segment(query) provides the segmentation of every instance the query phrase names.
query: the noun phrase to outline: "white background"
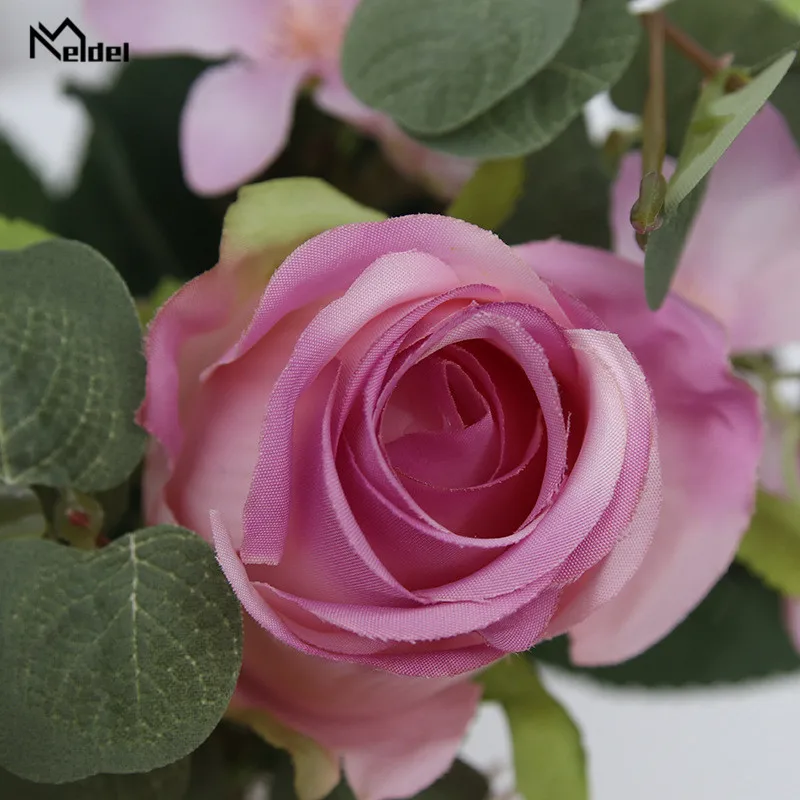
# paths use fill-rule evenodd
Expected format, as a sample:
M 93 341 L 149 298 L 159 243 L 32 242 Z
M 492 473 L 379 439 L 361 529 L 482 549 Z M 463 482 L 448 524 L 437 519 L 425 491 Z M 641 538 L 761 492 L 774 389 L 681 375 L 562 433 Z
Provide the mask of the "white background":
M 552 691 L 567 705 L 582 730 L 588 754 L 593 800 L 797 800 L 800 796 L 798 769 L 800 747 L 800 676 L 740 687 L 671 692 L 636 691 L 605 688 L 548 670 L 544 675 Z M 66 13 L 80 20 L 79 3 L 74 0 L 0 0 L 0 127 L 52 187 L 67 187 L 75 174 L 86 133 L 86 123 L 75 103 L 58 98 L 57 77 L 43 60 L 31 63 L 28 59 L 28 25 L 41 21 L 47 25 L 58 24 Z M 472 762 L 499 772 L 497 788 L 509 787 L 508 736 L 501 712 L 491 705 L 483 710 L 468 739 L 465 753 Z M 95 68 L 73 64 L 73 76 L 91 82 L 105 79 Z

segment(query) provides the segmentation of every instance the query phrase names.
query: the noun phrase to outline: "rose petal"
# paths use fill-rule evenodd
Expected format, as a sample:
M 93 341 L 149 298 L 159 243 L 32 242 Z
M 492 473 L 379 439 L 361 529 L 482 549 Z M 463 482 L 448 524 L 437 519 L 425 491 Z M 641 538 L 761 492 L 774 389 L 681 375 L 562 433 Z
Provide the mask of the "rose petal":
M 265 170 L 283 149 L 289 137 L 295 97 L 308 73 L 308 66 L 304 61 L 275 59 L 258 63 L 234 62 L 209 69 L 192 85 L 183 113 L 180 136 L 184 171 L 188 185 L 199 194 L 220 194 L 236 188 Z
M 598 250 L 553 241 L 517 247 L 518 254 L 540 273 L 576 296 L 609 326 L 638 359 L 653 390 L 658 413 L 664 496 L 659 528 L 639 570 L 619 594 L 572 631 L 573 657 L 580 664 L 605 664 L 621 661 L 640 653 L 675 627 L 700 601 L 729 566 L 752 513 L 762 434 L 758 400 L 751 387 L 731 374 L 724 332 L 712 319 L 672 294 L 658 313 L 650 312 L 645 303 L 641 270 L 634 264 Z

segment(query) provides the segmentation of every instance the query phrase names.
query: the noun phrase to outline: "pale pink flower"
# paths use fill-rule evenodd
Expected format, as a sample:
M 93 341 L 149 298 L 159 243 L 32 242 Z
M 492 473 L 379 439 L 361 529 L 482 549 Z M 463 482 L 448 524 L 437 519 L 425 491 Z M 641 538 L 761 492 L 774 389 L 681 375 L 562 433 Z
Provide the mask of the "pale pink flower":
M 645 307 L 640 267 L 609 253 L 555 241 L 510 248 L 488 232 L 453 218 L 419 215 L 335 228 L 308 241 L 288 257 L 264 287 L 258 253 L 226 232 L 219 266 L 186 285 L 159 313 L 149 332 L 147 397 L 139 418 L 155 439 L 144 480 L 148 522 L 178 521 L 214 542 L 221 565 L 248 614 L 244 664 L 237 701 L 264 709 L 339 756 L 359 800 L 406 797 L 433 781 L 451 762 L 478 698 L 469 676 L 496 660 L 567 631 L 578 664 L 608 664 L 636 655 L 668 632 L 693 608 L 728 567 L 751 514 L 762 436 L 756 394 L 730 371 L 724 330 L 709 315 L 674 295 L 657 315 Z
M 353 123 L 382 142 L 388 157 L 401 171 L 427 184 L 431 190 L 444 197 L 453 196 L 474 171 L 474 162 L 435 153 L 412 141 L 389 119 L 360 105 L 341 84 L 339 58 L 344 34 L 358 0 L 85 0 L 87 20 L 108 41 L 128 41 L 134 55 L 179 53 L 232 60 L 207 70 L 192 87 L 183 113 L 180 142 L 185 176 L 190 188 L 201 194 L 219 194 L 239 187 L 265 170 L 284 149 L 291 131 L 295 101 L 302 88 L 316 82 L 312 90 L 322 108 Z

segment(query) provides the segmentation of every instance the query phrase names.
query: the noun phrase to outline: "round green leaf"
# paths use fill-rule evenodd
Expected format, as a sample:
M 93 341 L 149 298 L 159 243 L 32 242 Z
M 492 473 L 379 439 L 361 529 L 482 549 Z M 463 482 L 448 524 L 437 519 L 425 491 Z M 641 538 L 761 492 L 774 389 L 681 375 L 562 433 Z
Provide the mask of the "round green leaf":
M 180 800 L 184 798 L 189 787 L 190 771 L 190 760 L 188 758 L 149 773 L 125 775 L 98 775 L 72 783 L 54 785 L 27 781 L 0 768 L 0 797 L 16 800 Z
M 506 711 L 511 733 L 518 793 L 526 800 L 587 800 L 588 794 L 584 754 L 579 731 L 566 710 L 553 698 L 542 684 L 532 664 L 520 657 L 511 657 L 499 662 L 479 677 L 484 686 L 484 699 L 499 701 Z
M 0 564 L 0 689 L 0 765 L 24 779 L 52 783 L 68 782 L 103 773 L 149 772 L 186 756 L 208 737 L 223 714 L 232 695 L 241 662 L 242 635 L 240 607 L 217 564 L 212 549 L 195 533 L 163 525 L 124 536 L 104 549 L 88 552 L 41 540 L 14 540 L 3 543 Z
M 352 19 L 343 49 L 343 71 L 346 82 L 357 96 L 368 105 L 386 113 L 410 129 L 424 134 L 444 133 L 470 121 L 530 79 L 551 60 L 574 26 L 580 4 L 578 0 L 381 0 L 362 0 Z
M 603 682 L 621 685 L 636 685 L 658 687 L 674 687 L 736 682 L 796 671 L 800 666 L 800 657 L 790 642 L 783 618 L 781 598 L 741 566 L 734 565 L 696 609 L 673 631 L 643 654 L 616 666 L 593 668 L 576 667 L 570 663 L 566 636 L 537 645 L 530 652 L 531 657 L 589 675 Z
M 635 54 L 640 36 L 640 25 L 620 0 L 593 0 L 584 4 L 574 30 L 562 48 L 540 72 L 522 86 L 466 125 L 443 135 L 417 135 L 413 126 L 407 126 L 412 135 L 433 148 L 457 155 L 479 158 L 510 158 L 531 153 L 544 147 L 564 131 L 590 98 L 613 85 L 623 73 Z
M 132 299 L 121 279 L 107 261 L 89 247 L 75 242 L 52 239 L 18 251 L 0 251 L 0 416 L 0 479 L 9 484 L 35 484 L 93 490 L 115 487 L 128 476 L 142 456 L 146 434 L 134 423 L 134 414 L 144 395 L 145 364 L 141 344 L 141 330 Z

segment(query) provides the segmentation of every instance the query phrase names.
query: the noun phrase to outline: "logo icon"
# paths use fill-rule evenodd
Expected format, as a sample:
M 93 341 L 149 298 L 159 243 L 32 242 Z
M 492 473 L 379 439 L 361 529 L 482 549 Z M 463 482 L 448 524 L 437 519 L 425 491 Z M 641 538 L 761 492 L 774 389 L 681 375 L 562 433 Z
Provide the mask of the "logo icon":
M 44 48 L 59 61 L 70 62 L 129 62 L 129 46 L 127 42 L 120 45 L 108 46 L 101 42 L 87 46 L 87 39 L 85 33 L 68 17 L 52 32 L 40 22 L 37 29 L 30 25 L 30 59 L 36 59 L 37 43 Z M 78 43 L 63 46 L 60 50 L 54 46 L 55 41 L 67 30 L 71 31 Z

